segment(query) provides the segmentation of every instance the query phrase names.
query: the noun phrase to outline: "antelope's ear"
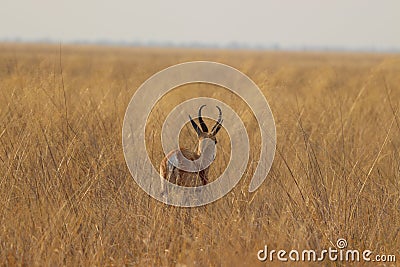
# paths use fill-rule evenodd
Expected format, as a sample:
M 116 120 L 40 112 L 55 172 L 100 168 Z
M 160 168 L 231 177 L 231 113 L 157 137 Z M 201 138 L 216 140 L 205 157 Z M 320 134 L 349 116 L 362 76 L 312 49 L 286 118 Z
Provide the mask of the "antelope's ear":
M 197 125 L 191 117 L 189 114 L 189 118 L 193 128 L 194 128 L 198 136 L 200 136 L 200 135 L 202 132 L 198 125 Z
M 220 121 L 213 127 L 211 135 L 214 136 L 218 133 L 222 126 L 222 124 L 223 120 Z

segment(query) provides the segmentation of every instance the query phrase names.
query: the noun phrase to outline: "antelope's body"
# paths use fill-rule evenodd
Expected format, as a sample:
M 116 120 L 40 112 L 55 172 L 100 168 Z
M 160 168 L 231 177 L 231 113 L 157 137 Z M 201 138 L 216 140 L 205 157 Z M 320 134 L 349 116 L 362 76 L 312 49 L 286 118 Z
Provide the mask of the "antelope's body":
M 222 120 L 221 118 L 222 114 L 221 110 L 218 106 L 219 113 L 219 119 L 212 129 L 210 133 L 208 133 L 208 129 L 201 116 L 201 111 L 205 104 L 199 108 L 199 116 L 200 128 L 189 115 L 190 121 L 198 136 L 198 146 L 197 151 L 191 151 L 187 149 L 174 150 L 170 152 L 165 156 L 160 165 L 160 173 L 162 189 L 163 193 L 165 193 L 165 180 L 177 185 L 191 187 L 195 187 L 205 185 L 208 183 L 208 174 L 210 166 L 202 167 L 203 157 L 211 163 L 215 157 L 215 146 L 217 142 L 215 135 L 218 133 L 222 125 Z M 186 168 L 178 168 L 184 165 L 188 167 L 184 170 Z M 187 169 L 197 170 L 199 171 L 186 171 Z
M 199 160 L 200 155 L 194 152 L 187 149 L 182 149 L 180 150 L 174 150 L 168 153 L 162 161 L 160 165 L 160 174 L 163 179 L 167 180 L 172 183 L 182 186 L 193 187 L 204 185 L 208 182 L 207 178 L 208 168 L 200 171 L 196 173 L 184 171 L 177 168 L 176 166 L 179 166 L 183 160 L 182 155 L 187 159 L 191 161 Z M 179 151 L 182 153 L 181 155 Z

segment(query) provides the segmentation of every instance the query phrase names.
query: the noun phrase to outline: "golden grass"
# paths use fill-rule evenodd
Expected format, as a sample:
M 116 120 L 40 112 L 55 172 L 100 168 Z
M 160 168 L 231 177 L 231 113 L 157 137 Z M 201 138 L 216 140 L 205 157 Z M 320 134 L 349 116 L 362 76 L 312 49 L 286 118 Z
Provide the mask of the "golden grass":
M 0 44 L 0 262 L 4 265 L 70 266 L 87 265 L 196 266 L 241 266 L 258 264 L 257 251 L 267 245 L 272 249 L 323 249 L 334 245 L 339 237 L 347 238 L 349 248 L 373 250 L 375 254 L 396 254 L 400 259 L 400 59 L 399 55 L 371 54 L 302 53 L 121 48 L 113 47 L 62 46 L 61 61 L 59 46 Z M 121 141 L 122 122 L 128 102 L 139 85 L 156 72 L 170 65 L 191 60 L 210 60 L 228 64 L 244 72 L 258 84 L 267 98 L 275 117 L 277 129 L 277 150 L 272 169 L 263 185 L 254 194 L 247 191 L 258 153 L 259 134 L 247 107 L 223 89 L 204 85 L 185 95 L 179 88 L 165 97 L 157 106 L 146 130 L 154 164 L 159 164 L 163 156 L 159 141 L 160 123 L 175 104 L 195 96 L 212 96 L 223 100 L 237 110 L 251 133 L 252 161 L 239 185 L 225 197 L 207 206 L 188 209 L 167 206 L 153 199 L 138 187 L 130 175 L 124 160 Z M 224 151 L 212 166 L 214 178 L 225 168 L 230 151 L 226 133 L 221 131 L 219 146 Z M 195 137 L 187 126 L 181 139 L 181 143 L 194 149 Z M 340 265 L 339 261 L 324 264 Z

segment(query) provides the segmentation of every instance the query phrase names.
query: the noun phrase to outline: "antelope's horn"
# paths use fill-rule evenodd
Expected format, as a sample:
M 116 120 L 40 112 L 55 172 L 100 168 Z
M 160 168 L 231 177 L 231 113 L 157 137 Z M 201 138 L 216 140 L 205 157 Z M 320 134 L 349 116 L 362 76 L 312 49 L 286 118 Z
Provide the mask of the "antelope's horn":
M 222 125 L 223 120 L 222 119 L 222 111 L 220 107 L 218 106 L 216 106 L 219 111 L 219 114 L 218 119 L 216 123 L 213 127 L 211 131 L 212 133 L 212 135 L 216 135 L 220 129 Z
M 199 108 L 198 117 L 200 124 L 200 126 L 202 130 L 202 131 L 207 133 L 208 131 L 208 129 L 202 117 L 202 113 L 201 115 L 202 109 L 207 105 L 203 105 Z

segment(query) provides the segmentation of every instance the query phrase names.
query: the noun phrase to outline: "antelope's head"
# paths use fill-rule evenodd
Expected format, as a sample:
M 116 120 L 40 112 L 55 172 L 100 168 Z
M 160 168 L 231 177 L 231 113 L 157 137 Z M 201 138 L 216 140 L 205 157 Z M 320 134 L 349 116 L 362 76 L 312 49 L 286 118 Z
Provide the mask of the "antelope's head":
M 209 132 L 208 128 L 203 119 L 201 114 L 202 110 L 206 105 L 202 105 L 199 109 L 198 114 L 198 119 L 200 124 L 200 128 L 192 118 L 189 114 L 190 121 L 193 127 L 197 134 L 199 142 L 198 145 L 198 154 L 206 153 L 207 154 L 212 155 L 213 159 L 215 158 L 215 146 L 217 143 L 216 135 L 221 128 L 223 120 L 222 119 L 222 112 L 220 107 L 216 106 L 219 112 L 219 116 L 217 122 L 212 128 L 210 132 Z

